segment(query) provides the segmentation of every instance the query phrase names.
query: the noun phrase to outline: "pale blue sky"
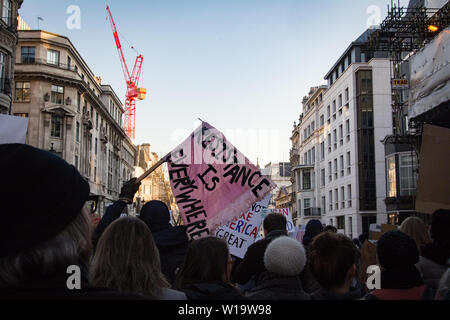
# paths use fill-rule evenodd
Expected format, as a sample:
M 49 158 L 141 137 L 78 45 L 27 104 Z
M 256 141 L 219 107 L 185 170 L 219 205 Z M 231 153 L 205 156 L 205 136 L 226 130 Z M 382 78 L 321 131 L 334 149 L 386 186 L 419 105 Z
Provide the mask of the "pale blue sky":
M 301 100 L 311 86 L 325 84 L 323 77 L 342 53 L 367 27 L 367 22 L 373 14 L 366 12 L 372 4 L 380 8 L 381 20 L 385 17 L 389 0 L 317 0 L 313 1 L 295 0 L 151 0 L 110 0 L 109 3 L 119 31 L 144 55 L 142 86 L 148 89 L 148 98 L 137 105 L 136 143 L 150 142 L 155 152 L 162 155 L 174 148 L 182 137 L 193 131 L 198 117 L 225 133 L 229 140 L 254 162 L 258 156 L 263 166 L 270 161 L 289 161 L 290 139 L 294 121 L 298 121 L 301 110 Z M 106 19 L 106 2 L 101 0 L 25 0 L 19 12 L 33 29 L 37 29 L 37 15 L 45 19 L 39 23 L 42 29 L 69 37 L 95 74 L 102 77 L 104 83 L 111 84 L 121 99 L 125 94 L 125 85 L 116 48 L 109 23 Z M 71 5 L 78 5 L 81 10 L 81 30 L 70 30 L 66 27 L 67 9 Z M 122 41 L 131 68 L 137 55 Z M 253 132 L 253 138 L 246 138 L 244 132 Z

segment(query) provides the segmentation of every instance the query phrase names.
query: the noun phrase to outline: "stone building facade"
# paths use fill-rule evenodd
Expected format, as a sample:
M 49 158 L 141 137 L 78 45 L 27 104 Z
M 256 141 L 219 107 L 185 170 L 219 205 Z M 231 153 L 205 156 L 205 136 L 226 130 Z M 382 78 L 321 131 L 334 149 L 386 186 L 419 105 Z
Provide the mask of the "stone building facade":
M 153 200 L 159 200 L 165 203 L 171 211 L 175 214 L 179 211 L 173 195 L 169 181 L 164 171 L 165 164 L 163 164 L 141 182 L 141 186 L 136 196 L 137 212 L 139 212 L 141 207 L 146 203 Z M 135 176 L 139 177 L 159 161 L 159 157 L 155 152 L 151 152 L 151 144 L 143 144 L 136 147 L 138 150 L 136 156 Z
M 16 66 L 12 115 L 30 118 L 26 143 L 57 154 L 76 167 L 90 183 L 92 208 L 98 214 L 103 215 L 106 207 L 119 197 L 121 185 L 133 175 L 136 148 L 126 135 L 122 127 L 122 118 L 124 111 L 122 104 L 111 86 L 102 84 L 101 78 L 97 78 L 67 37 L 44 31 L 28 30 L 19 30 L 19 38 L 15 60 Z
M 392 116 L 391 78 L 390 73 L 391 63 L 389 59 L 381 56 L 366 56 L 361 49 L 366 37 L 366 33 L 350 45 L 325 77 L 329 85 L 311 88 L 310 92 L 303 100 L 303 111 L 298 124 L 296 124 L 291 140 L 295 143 L 291 152 L 292 169 L 296 208 L 299 217 L 298 222 L 303 225 L 312 219 L 320 219 L 324 224 L 336 226 L 340 232 L 352 237 L 368 232 L 370 224 L 376 223 L 381 224 L 387 222 L 387 211 L 385 202 L 386 184 L 384 150 L 382 139 L 391 134 L 393 129 Z
M 9 114 L 13 101 L 13 95 L 12 86 L 14 75 L 14 70 L 16 51 L 16 46 L 18 38 L 17 30 L 18 22 L 18 10 L 21 6 L 24 0 L 0 0 L 0 82 L 0 114 Z

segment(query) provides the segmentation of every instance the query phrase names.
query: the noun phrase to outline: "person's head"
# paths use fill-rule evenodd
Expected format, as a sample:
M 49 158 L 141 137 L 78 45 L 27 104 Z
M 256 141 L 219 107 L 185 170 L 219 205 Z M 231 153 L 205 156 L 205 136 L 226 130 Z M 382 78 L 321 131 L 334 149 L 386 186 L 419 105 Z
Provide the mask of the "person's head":
M 263 223 L 264 234 L 266 235 L 273 231 L 278 230 L 286 231 L 287 225 L 287 221 L 284 215 L 276 213 L 272 213 L 272 214 L 267 215 L 264 220 Z
M 316 237 L 313 241 L 311 245 L 308 257 L 311 272 L 317 281 L 325 290 L 334 291 L 338 291 L 343 289 L 348 290 L 354 277 L 356 276 L 357 250 L 352 241 L 344 235 L 328 232 L 324 232 Z
M 361 245 L 362 246 L 366 240 L 370 239 L 369 238 L 367 233 L 362 233 L 364 234 L 359 235 L 358 239 Z
M 330 232 L 337 233 L 337 228 L 333 226 L 329 225 L 324 228 L 324 232 Z
M 309 246 L 310 244 L 316 236 L 323 232 L 324 228 L 322 223 L 320 222 L 322 221 L 317 220 L 313 219 L 315 220 L 310 220 L 307 224 L 305 228 L 305 233 L 303 237 L 303 245 L 305 246 Z
M 295 239 L 286 236 L 282 236 L 272 241 L 267 248 L 264 255 L 264 264 L 267 270 L 273 273 L 285 276 L 298 276 L 303 270 L 306 264 L 306 255 L 302 244 Z
M 424 223 L 421 218 L 415 217 L 409 217 L 402 223 L 399 230 L 409 236 L 415 241 L 417 246 L 420 252 L 421 246 L 431 242 L 431 238 L 430 238 L 428 229 Z
M 162 288 L 169 287 L 168 283 L 161 272 L 160 256 L 151 232 L 143 221 L 133 217 L 125 217 L 117 220 L 108 227 L 100 238 L 97 247 L 92 263 L 91 270 L 91 281 L 94 286 L 110 288 L 125 293 L 134 293 L 143 295 L 153 298 L 159 298 L 162 293 Z
M 154 200 L 147 203 L 142 207 L 139 218 L 144 221 L 151 231 L 151 232 L 155 233 L 170 227 L 170 213 L 168 208 L 166 204 L 161 201 Z
M 207 237 L 192 241 L 187 250 L 184 262 L 177 276 L 176 285 L 179 289 L 191 284 L 207 282 L 228 282 L 231 272 L 232 262 L 226 242 L 222 239 L 219 239 L 215 237 Z
M 92 251 L 91 232 L 91 222 L 85 204 L 89 196 L 90 191 L 88 182 L 83 178 L 75 168 L 62 159 L 48 152 L 25 145 L 15 144 L 0 145 L 0 166 L 3 170 L 0 188 L 0 200 L 2 204 L 0 215 L 0 288 L 13 288 L 36 282 L 40 282 L 52 279 L 62 279 L 67 276 L 67 268 L 75 264 L 81 268 L 83 280 L 87 281 L 86 267 Z M 24 179 L 27 183 L 27 193 L 25 199 L 20 191 L 23 187 Z M 66 281 L 59 280 L 58 285 L 66 287 Z
M 377 242 L 377 254 L 379 265 L 386 270 L 392 269 L 399 270 L 404 270 L 412 268 L 419 260 L 419 252 L 415 241 L 408 235 L 398 230 L 384 233 Z
M 450 210 L 441 209 L 433 213 L 432 218 L 430 231 L 433 242 L 440 246 L 450 250 Z

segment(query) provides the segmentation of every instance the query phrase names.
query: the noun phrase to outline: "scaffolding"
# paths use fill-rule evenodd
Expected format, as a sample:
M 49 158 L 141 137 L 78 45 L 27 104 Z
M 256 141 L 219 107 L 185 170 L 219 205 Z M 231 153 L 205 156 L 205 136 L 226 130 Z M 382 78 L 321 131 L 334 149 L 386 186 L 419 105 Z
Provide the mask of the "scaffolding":
M 402 75 L 401 68 L 403 63 L 412 55 L 422 48 L 428 43 L 442 30 L 448 27 L 450 20 L 450 3 L 448 2 L 441 8 L 427 8 L 423 4 L 419 6 L 401 7 L 399 0 L 395 3 L 391 0 L 391 6 L 388 5 L 388 12 L 387 16 L 380 26 L 371 30 L 367 41 L 362 50 L 371 56 L 378 52 L 388 52 L 392 63 L 391 76 L 393 80 L 402 79 Z M 406 119 L 407 111 L 408 101 L 406 101 L 404 92 L 409 89 L 395 87 L 392 84 L 393 114 L 393 118 L 395 130 L 394 135 L 399 135 L 404 136 L 409 134 L 400 119 Z M 420 135 L 422 130 L 422 125 L 419 123 L 410 123 L 415 135 Z

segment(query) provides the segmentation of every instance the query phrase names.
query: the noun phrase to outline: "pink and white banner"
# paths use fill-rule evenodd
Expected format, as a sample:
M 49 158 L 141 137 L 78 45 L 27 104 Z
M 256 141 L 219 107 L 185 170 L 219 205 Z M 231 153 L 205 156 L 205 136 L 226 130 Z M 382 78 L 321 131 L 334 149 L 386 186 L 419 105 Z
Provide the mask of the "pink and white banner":
M 185 141 L 172 152 L 168 160 L 169 176 L 174 196 L 176 200 L 190 240 L 201 238 L 213 233 L 216 228 L 227 224 L 245 212 L 255 203 L 263 199 L 276 186 L 269 178 L 262 175 L 260 169 L 254 165 L 227 140 L 222 133 L 210 125 L 204 122 L 201 126 L 194 131 Z

